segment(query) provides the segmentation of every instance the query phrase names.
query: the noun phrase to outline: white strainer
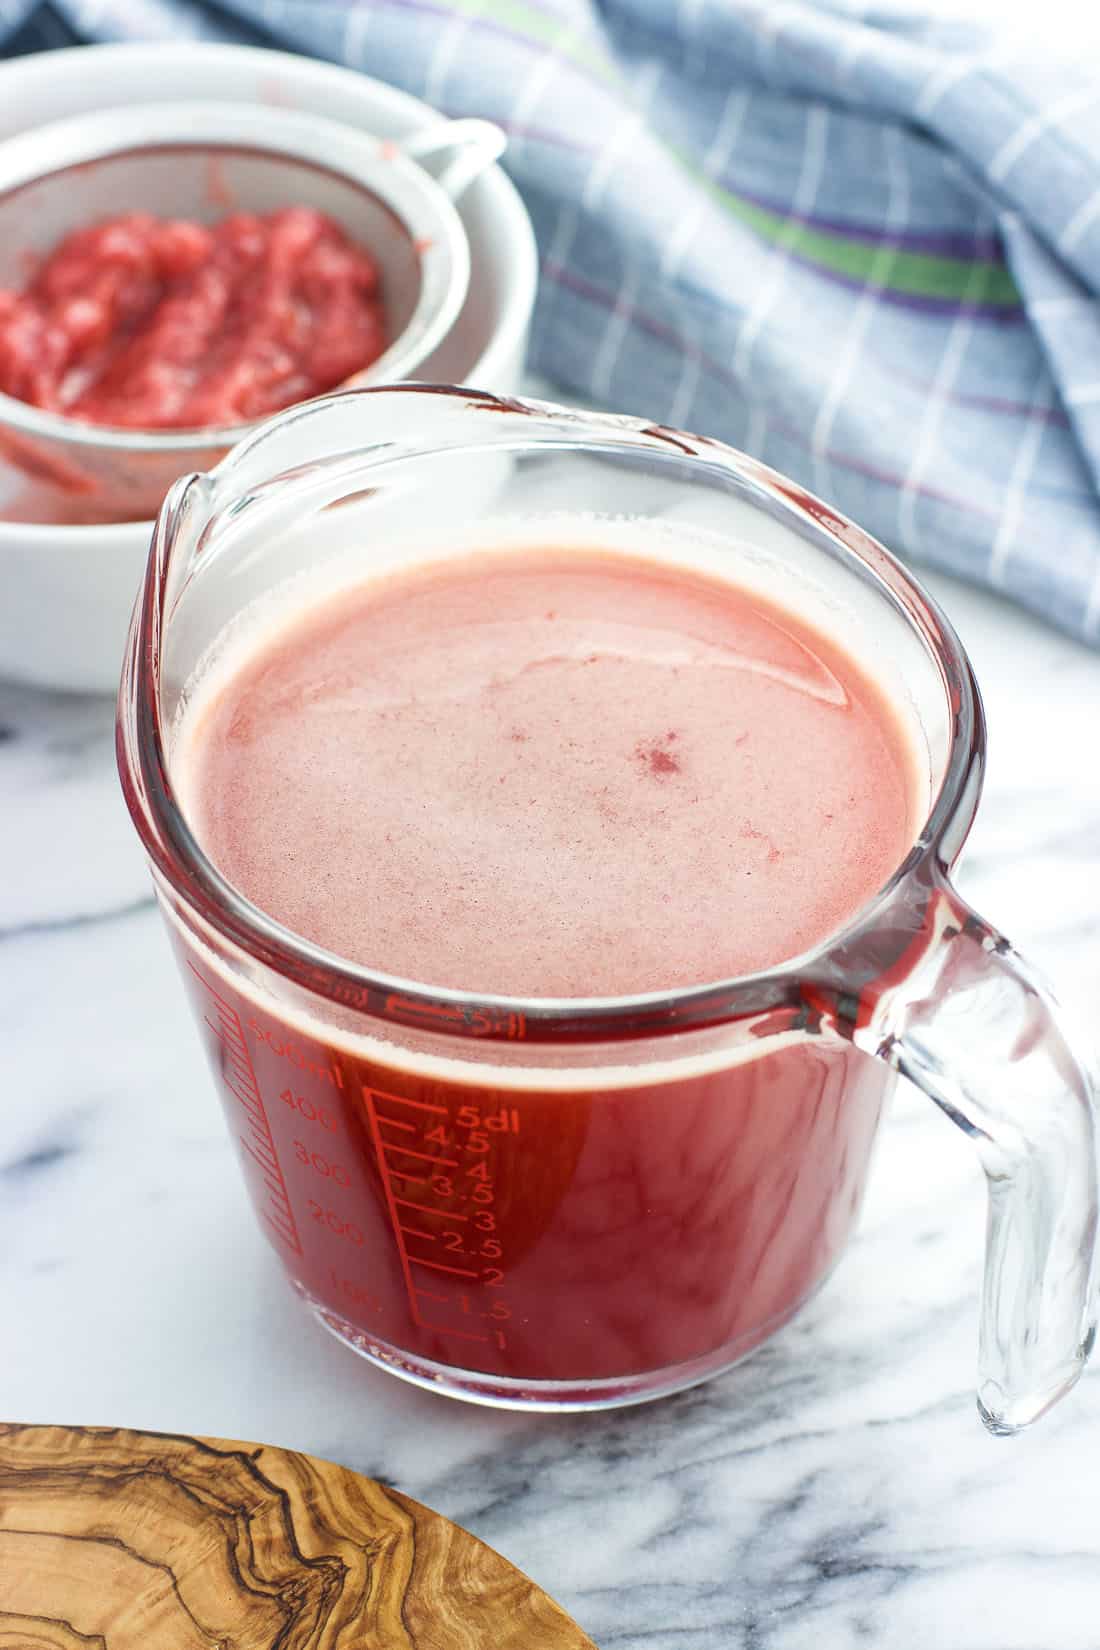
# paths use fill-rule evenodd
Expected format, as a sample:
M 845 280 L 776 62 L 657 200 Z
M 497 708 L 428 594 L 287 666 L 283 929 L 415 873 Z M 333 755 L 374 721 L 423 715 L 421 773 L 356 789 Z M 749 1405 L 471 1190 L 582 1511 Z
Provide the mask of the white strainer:
M 70 232 L 125 210 L 212 222 L 235 210 L 264 213 L 295 204 L 325 211 L 373 255 L 380 268 L 389 346 L 375 362 L 346 382 L 354 387 L 411 378 L 449 332 L 465 301 L 470 279 L 469 247 L 453 201 L 505 148 L 504 133 L 487 121 L 441 121 L 399 144 L 302 111 L 204 102 L 130 106 L 60 121 L 0 143 L 0 288 L 23 285 L 28 259 L 48 253 Z M 204 468 L 252 426 L 150 431 L 105 428 L 49 412 L 0 394 L 0 455 L 23 473 L 38 491 L 56 496 L 54 519 L 137 519 L 153 513 L 169 483 L 186 469 Z

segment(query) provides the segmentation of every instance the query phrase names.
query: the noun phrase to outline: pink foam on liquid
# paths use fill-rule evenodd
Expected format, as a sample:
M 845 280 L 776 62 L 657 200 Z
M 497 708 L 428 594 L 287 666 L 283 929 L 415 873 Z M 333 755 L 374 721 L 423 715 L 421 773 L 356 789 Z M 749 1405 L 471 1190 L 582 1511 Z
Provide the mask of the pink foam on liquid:
M 718 578 L 622 554 L 552 549 L 481 553 L 365 583 L 321 602 L 281 629 L 258 635 L 254 651 L 192 722 L 184 755 L 199 841 L 226 876 L 257 905 L 301 935 L 359 963 L 434 985 L 525 996 L 601 996 L 688 986 L 767 967 L 810 948 L 854 915 L 904 858 L 920 825 L 913 749 L 893 709 L 844 649 L 781 608 Z

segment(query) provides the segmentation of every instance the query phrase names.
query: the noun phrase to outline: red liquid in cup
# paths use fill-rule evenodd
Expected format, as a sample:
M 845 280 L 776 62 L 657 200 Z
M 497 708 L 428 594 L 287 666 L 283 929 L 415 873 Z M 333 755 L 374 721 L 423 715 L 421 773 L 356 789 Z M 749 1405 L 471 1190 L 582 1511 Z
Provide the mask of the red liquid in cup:
M 905 856 L 917 831 L 920 791 L 910 739 L 881 693 L 844 650 L 783 609 L 717 578 L 616 554 L 536 550 L 474 557 L 374 580 L 257 637 L 253 651 L 198 701 L 176 749 L 185 803 L 205 852 L 255 904 L 310 941 L 385 973 L 488 995 L 581 997 L 676 989 L 761 969 L 815 947 L 871 897 Z M 744 1351 L 789 1315 L 834 1262 L 851 1227 L 888 1075 L 862 1056 L 796 1038 L 676 1067 L 623 1064 L 582 1074 L 493 1066 L 487 1047 L 446 1062 L 339 1037 L 304 1019 L 283 1020 L 195 951 L 185 969 L 211 1033 L 254 1197 L 293 1278 L 360 1345 L 523 1382 L 614 1381 Z

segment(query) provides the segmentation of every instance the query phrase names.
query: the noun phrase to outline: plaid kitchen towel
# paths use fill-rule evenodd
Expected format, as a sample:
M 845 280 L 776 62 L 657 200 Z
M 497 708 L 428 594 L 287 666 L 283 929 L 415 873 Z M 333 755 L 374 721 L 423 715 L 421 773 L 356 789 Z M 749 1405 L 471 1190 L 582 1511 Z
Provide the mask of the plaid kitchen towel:
M 825 495 L 896 550 L 1001 590 L 1093 645 L 1100 645 L 1100 90 L 1096 56 L 1033 19 L 1030 34 L 928 16 L 889 0 L 860 12 L 839 0 L 75 0 L 0 0 L 0 33 L 9 52 L 84 40 L 200 38 L 271 43 L 335 60 L 406 88 L 452 115 L 489 115 L 509 132 L 508 165 L 533 215 L 542 261 L 531 365 L 569 392 L 729 440 Z

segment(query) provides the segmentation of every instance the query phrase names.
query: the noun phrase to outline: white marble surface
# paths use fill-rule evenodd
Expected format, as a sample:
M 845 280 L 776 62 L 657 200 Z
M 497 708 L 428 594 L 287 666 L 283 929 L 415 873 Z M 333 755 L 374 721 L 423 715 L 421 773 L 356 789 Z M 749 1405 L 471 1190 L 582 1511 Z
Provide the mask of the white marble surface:
M 0 685 L 0 1018 L 4 1048 L 0 1135 L 0 1417 L 109 1424 L 254 1438 L 313 1451 L 392 1481 L 487 1539 L 558 1597 L 604 1649 L 875 1650 L 1094 1650 L 1100 1640 L 1100 1374 L 1093 1374 L 1043 1425 L 1019 1441 L 993 1441 L 978 1425 L 971 1390 L 983 1200 L 978 1170 L 962 1138 L 919 1096 L 902 1094 L 887 1124 L 860 1233 L 837 1275 L 798 1321 L 736 1373 L 656 1406 L 606 1416 L 525 1418 L 481 1411 L 413 1390 L 361 1363 L 309 1322 L 289 1293 L 253 1222 L 115 782 L 110 704 L 44 696 Z M 987 795 L 965 864 L 963 888 L 1095 1019 L 1100 993 L 1100 655 L 1090 655 L 991 598 L 936 580 L 984 682 L 993 739 Z

